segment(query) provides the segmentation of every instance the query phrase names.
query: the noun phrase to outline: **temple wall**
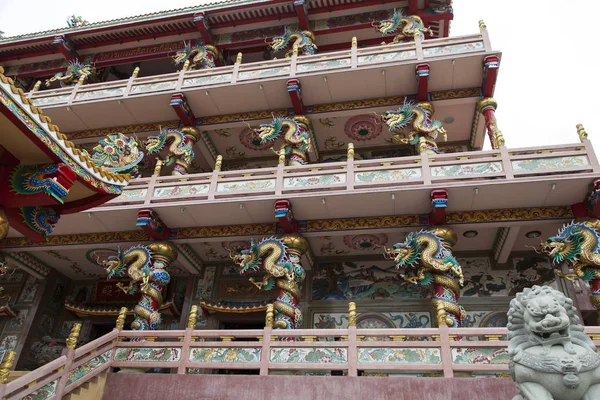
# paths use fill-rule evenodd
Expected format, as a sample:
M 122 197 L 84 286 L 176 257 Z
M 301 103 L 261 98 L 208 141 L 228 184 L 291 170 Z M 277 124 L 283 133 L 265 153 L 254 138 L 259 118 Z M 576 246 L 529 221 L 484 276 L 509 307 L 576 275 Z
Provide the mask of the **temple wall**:
M 458 378 L 454 379 L 446 378 L 425 379 L 419 378 L 349 377 L 322 377 L 211 375 L 136 374 L 108 374 L 104 393 L 102 398 L 107 400 L 121 398 L 125 392 L 129 400 L 156 398 L 176 398 L 180 400 L 199 400 L 203 399 L 226 400 L 270 400 L 293 399 L 297 400 L 330 399 L 344 399 L 412 400 L 467 399 L 505 400 L 519 394 L 512 379 Z

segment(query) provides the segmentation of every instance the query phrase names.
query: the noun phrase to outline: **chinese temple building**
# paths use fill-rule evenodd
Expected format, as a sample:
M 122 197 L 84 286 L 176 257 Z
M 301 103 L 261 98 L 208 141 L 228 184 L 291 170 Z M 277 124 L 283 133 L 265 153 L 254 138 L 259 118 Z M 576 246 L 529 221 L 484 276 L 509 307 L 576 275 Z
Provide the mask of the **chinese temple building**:
M 474 21 L 472 35 L 451 37 L 452 0 L 228 0 L 204 5 L 94 23 L 72 15 L 64 28 L 0 39 L 0 397 L 8 399 L 98 399 L 195 398 L 244 399 L 398 398 L 399 382 L 419 399 L 472 398 L 464 392 L 485 393 L 489 400 L 512 398 L 518 392 L 509 375 L 506 325 L 510 300 L 527 287 L 549 285 L 570 297 L 595 344 L 599 345 L 600 274 L 592 257 L 584 270 L 573 268 L 569 257 L 597 256 L 600 246 L 584 249 L 580 225 L 586 224 L 591 238 L 600 239 L 600 165 L 582 125 L 564 135 L 568 144 L 525 148 L 504 141 L 493 96 L 501 63 L 501 52 L 493 49 L 485 22 Z M 569 242 L 581 247 L 561 257 Z

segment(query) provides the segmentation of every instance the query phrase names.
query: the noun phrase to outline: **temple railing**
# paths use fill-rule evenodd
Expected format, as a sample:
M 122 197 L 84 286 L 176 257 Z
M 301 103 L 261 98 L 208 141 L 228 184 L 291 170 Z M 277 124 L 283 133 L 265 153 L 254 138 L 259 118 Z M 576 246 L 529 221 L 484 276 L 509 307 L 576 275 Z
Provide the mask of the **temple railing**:
M 504 376 L 508 373 L 507 328 L 454 328 L 394 329 L 361 329 L 351 326 L 345 329 L 317 329 L 275 330 L 268 327 L 258 330 L 196 330 L 192 329 L 167 331 L 124 331 L 118 329 L 77 349 L 67 350 L 65 355 L 7 384 L 0 384 L 0 395 L 9 400 L 21 399 L 29 395 L 33 398 L 58 399 L 103 372 L 115 367 L 144 369 L 163 368 L 171 373 L 184 374 L 210 373 L 221 369 L 252 370 L 263 376 L 285 372 L 303 375 L 341 371 L 342 375 L 353 376 L 386 373 L 427 376 L 460 377 L 478 375 Z M 585 332 L 592 338 L 595 345 L 600 347 L 600 327 L 586 327 Z M 146 342 L 129 342 L 127 339 L 145 337 Z
M 181 176 L 156 176 L 132 180 L 121 196 L 101 206 L 103 208 L 130 205 L 148 205 L 188 201 L 199 202 L 205 201 L 210 202 L 241 197 L 245 200 L 285 195 L 290 197 L 320 194 L 358 193 L 375 189 L 386 190 L 408 190 L 443 184 L 445 188 L 486 182 L 496 184 L 545 179 L 560 180 L 591 173 L 599 174 L 600 168 L 590 142 L 585 139 L 585 143 L 516 149 L 501 148 L 497 150 L 417 156 L 371 160 L 354 160 L 350 158 L 344 162 L 323 163 L 291 167 L 280 165 L 276 167 L 233 171 L 219 171 Z
M 214 87 L 239 83 L 258 82 L 280 78 L 291 78 L 309 75 L 320 75 L 338 71 L 374 68 L 390 65 L 394 66 L 463 55 L 490 53 L 492 50 L 487 39 L 487 31 L 483 33 L 457 37 L 426 40 L 361 48 L 353 47 L 348 50 L 318 54 L 310 56 L 294 56 L 287 58 L 251 63 L 237 63 L 233 65 L 203 70 L 183 71 L 148 77 L 133 77 L 123 80 L 31 92 L 27 95 L 32 99 L 34 105 L 41 107 L 70 105 L 93 100 L 122 99 L 150 94 L 165 93 L 174 93 L 191 89 L 206 89 Z

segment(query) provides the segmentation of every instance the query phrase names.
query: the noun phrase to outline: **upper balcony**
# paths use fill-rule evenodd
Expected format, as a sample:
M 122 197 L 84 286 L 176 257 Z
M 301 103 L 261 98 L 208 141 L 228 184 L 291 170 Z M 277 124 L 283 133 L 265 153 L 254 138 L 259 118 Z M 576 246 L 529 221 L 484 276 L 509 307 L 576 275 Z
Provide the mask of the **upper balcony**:
M 386 97 L 411 95 L 417 92 L 415 65 L 426 62 L 430 65 L 429 91 L 433 101 L 439 100 L 434 93 L 443 90 L 481 88 L 483 79 L 483 58 L 493 53 L 485 30 L 481 34 L 360 48 L 349 45 L 349 50 L 251 63 L 242 63 L 205 70 L 184 71 L 156 76 L 138 78 L 33 92 L 28 95 L 36 106 L 42 107 L 45 113 L 66 132 L 115 126 L 157 122 L 176 119 L 176 114 L 169 105 L 170 97 L 176 93 L 185 93 L 188 103 L 196 116 L 201 117 L 265 110 L 292 108 L 292 104 L 286 90 L 285 82 L 292 77 L 301 80 L 304 105 L 314 105 Z

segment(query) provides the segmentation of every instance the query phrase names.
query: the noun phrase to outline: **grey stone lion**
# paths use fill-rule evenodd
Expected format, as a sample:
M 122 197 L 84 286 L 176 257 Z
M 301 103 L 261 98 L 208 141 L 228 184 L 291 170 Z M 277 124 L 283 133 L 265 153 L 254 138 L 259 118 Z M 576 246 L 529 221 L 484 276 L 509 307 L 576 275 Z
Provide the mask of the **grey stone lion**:
M 590 338 L 584 333 L 572 301 L 560 292 L 549 287 L 535 286 L 520 293 L 511 301 L 508 317 L 510 368 L 513 379 L 516 383 L 521 393 L 512 400 L 600 400 L 600 359 Z

